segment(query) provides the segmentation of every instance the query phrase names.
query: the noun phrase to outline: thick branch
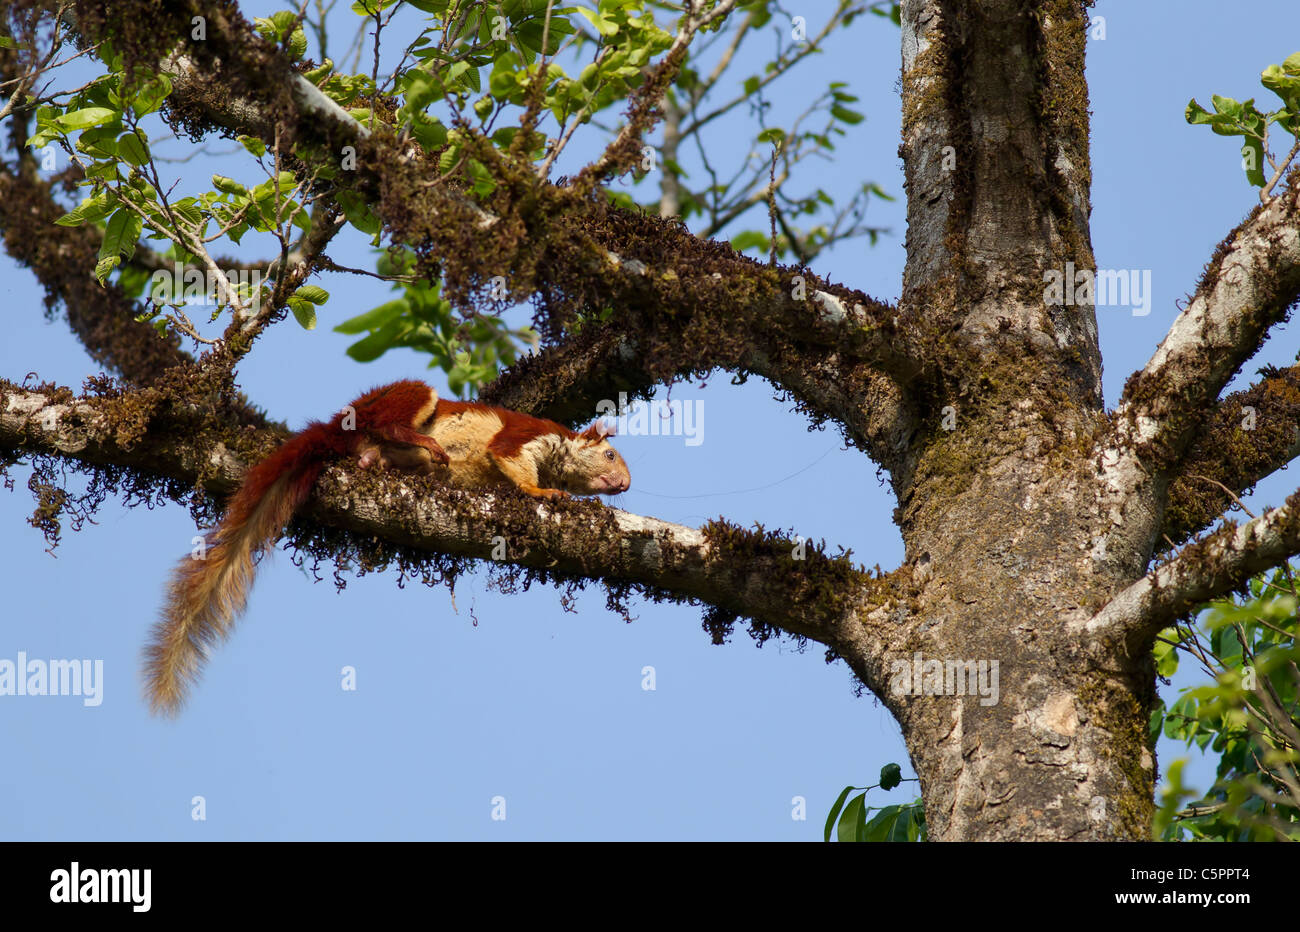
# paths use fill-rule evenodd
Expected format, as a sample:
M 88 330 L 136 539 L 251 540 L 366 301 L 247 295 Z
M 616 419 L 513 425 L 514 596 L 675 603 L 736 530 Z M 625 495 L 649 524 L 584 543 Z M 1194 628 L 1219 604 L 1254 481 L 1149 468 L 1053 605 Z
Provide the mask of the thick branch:
M 1076 396 L 1101 407 L 1101 363 L 1092 303 L 1064 304 L 1047 300 L 1044 272 L 1095 268 L 1090 239 L 1090 175 L 1088 95 L 1084 67 L 1088 18 L 1085 0 L 981 0 L 904 0 L 902 8 L 903 157 L 908 198 L 908 257 L 900 306 L 926 316 L 944 339 L 935 349 L 938 376 L 961 371 L 959 363 L 988 345 L 1021 354 L 1027 344 L 1057 356 L 1055 379 L 1074 383 Z
M 656 596 L 705 602 L 726 615 L 743 615 L 764 626 L 823 642 L 851 660 L 855 669 L 875 669 L 880 660 L 863 645 L 874 644 L 859 621 L 897 597 L 895 579 L 875 577 L 785 537 L 759 534 L 718 523 L 699 530 L 607 508 L 589 501 L 540 503 L 509 492 L 462 492 L 405 474 L 383 476 L 337 467 L 326 474 L 303 513 L 310 521 L 411 549 L 488 560 L 501 537 L 507 544 L 507 563 L 557 576 L 599 580 L 614 586 L 640 586 Z M 129 436 L 122 429 L 132 410 L 130 395 L 120 399 L 77 398 L 65 389 L 24 390 L 0 382 L 0 450 L 59 455 L 79 464 L 130 467 L 223 492 L 235 488 L 247 465 L 232 448 L 265 448 L 277 433 L 244 431 L 224 442 L 199 431 L 186 431 L 179 422 L 146 429 L 130 421 Z
M 655 313 L 653 302 L 634 320 L 589 327 L 517 362 L 479 392 L 482 401 L 538 413 L 575 425 L 590 418 L 601 401 L 650 396 L 656 385 L 676 379 L 704 378 L 717 368 L 743 375 L 756 374 L 787 390 L 815 420 L 831 418 L 844 426 L 848 440 L 868 453 L 900 482 L 909 470 L 906 441 L 916 422 L 897 383 L 856 359 L 853 343 L 858 336 L 844 307 L 863 308 L 860 295 L 850 297 L 835 287 L 841 298 L 828 291 L 814 292 L 814 300 L 801 305 L 749 304 L 720 321 L 706 311 L 707 303 L 700 300 L 699 322 L 692 315 Z M 725 338 L 708 338 L 704 332 L 710 324 L 724 324 Z M 679 335 L 699 327 L 701 336 L 682 340 Z
M 1185 548 L 1175 558 L 1115 595 L 1101 611 L 1081 625 L 1082 632 L 1094 638 L 1125 640 L 1131 652 L 1147 648 L 1154 635 L 1205 602 L 1243 587 L 1251 577 L 1280 563 L 1300 551 L 1300 493 L 1295 493 L 1281 506 L 1240 527 L 1231 522 L 1208 537 Z
M 613 307 L 618 318 L 609 324 L 624 335 L 616 341 L 578 339 L 574 349 L 548 355 L 563 372 L 545 374 L 550 363 L 525 363 L 531 378 L 543 378 L 547 384 L 525 389 L 513 376 L 505 381 L 516 387 L 491 391 L 494 401 L 569 421 L 590 416 L 596 400 L 616 397 L 619 391 L 644 391 L 657 381 L 718 368 L 756 372 L 791 390 L 820 416 L 886 422 L 878 432 L 890 436 L 873 451 L 892 469 L 897 458 L 883 455 L 911 430 L 909 419 L 892 416 L 899 410 L 897 384 L 906 384 L 914 373 L 912 343 L 889 307 L 848 289 L 833 288 L 796 269 L 768 271 L 722 244 L 704 243 L 679 226 L 626 211 L 614 211 L 600 200 L 553 203 L 555 217 L 541 219 L 558 227 L 534 231 L 529 241 L 551 240 L 560 246 L 540 261 L 538 284 L 566 294 L 581 293 L 591 308 Z M 263 59 L 275 57 L 260 49 L 255 55 L 232 42 L 222 46 L 210 72 L 197 73 L 192 58 L 172 59 L 173 79 L 185 89 L 184 108 L 232 132 L 269 134 L 271 105 L 228 93 L 238 69 L 252 69 L 261 95 L 275 92 Z M 439 215 L 438 206 L 473 217 L 487 256 L 514 230 L 504 230 L 505 223 L 436 185 L 436 168 L 403 159 L 360 157 L 352 182 L 366 190 L 401 189 L 404 195 L 389 208 L 405 211 L 402 218 Z M 320 131 L 313 115 L 324 103 L 300 112 L 300 100 L 325 95 L 295 76 L 295 94 L 273 99 L 274 110 L 291 137 L 317 139 Z M 361 144 L 361 125 L 353 121 L 329 126 L 336 139 Z M 850 411 L 848 376 L 870 388 L 867 402 Z M 454 253 L 465 257 L 476 249 L 459 228 Z M 560 198 L 556 189 L 543 185 L 546 205 Z M 869 372 L 857 372 L 862 366 L 888 373 L 894 383 Z M 576 358 L 586 370 L 570 368 Z
M 98 236 L 86 228 L 56 226 L 54 221 L 67 212 L 53 198 L 48 183 L 40 179 L 22 180 L 0 167 L 0 224 L 6 252 L 17 262 L 30 268 L 45 290 L 48 302 L 63 301 L 69 324 L 91 357 L 98 363 L 115 370 L 136 385 L 149 385 L 166 369 L 192 360 L 179 348 L 179 339 L 162 340 L 151 326 L 134 320 L 142 308 L 113 284 L 101 286 L 92 275 L 99 247 Z
M 1232 412 L 1214 401 L 1241 365 L 1257 351 L 1269 328 L 1285 318 L 1300 289 L 1300 192 L 1295 191 L 1298 169 L 1290 176 L 1291 186 L 1268 205 L 1257 207 L 1219 246 L 1196 291 L 1147 365 L 1128 380 L 1110 428 L 1095 447 L 1107 501 L 1104 506 L 1116 531 L 1137 546 L 1133 556 L 1146 560 L 1158 545 L 1169 483 L 1179 474 L 1190 475 L 1190 469 L 1178 467 L 1190 444 L 1212 410 L 1222 419 Z M 1174 516 L 1179 523 L 1189 527 L 1207 518 L 1202 512 Z M 1264 459 L 1277 460 L 1290 445 L 1274 451 Z
M 1299 168 L 1290 177 L 1288 189 L 1267 205 L 1256 208 L 1219 246 L 1190 301 L 1171 326 L 1167 336 L 1145 367 L 1128 380 L 1116 413 L 1116 438 L 1121 450 L 1134 452 L 1145 468 L 1154 473 L 1175 465 L 1211 404 L 1239 367 L 1256 352 L 1270 327 L 1284 319 L 1300 292 L 1300 192 L 1294 188 L 1300 174 Z
M 1247 493 L 1255 484 L 1300 456 L 1300 365 L 1273 371 L 1250 388 L 1224 397 L 1208 415 L 1170 485 L 1162 535 L 1177 545 L 1214 522 L 1233 502 L 1227 490 L 1238 497 Z

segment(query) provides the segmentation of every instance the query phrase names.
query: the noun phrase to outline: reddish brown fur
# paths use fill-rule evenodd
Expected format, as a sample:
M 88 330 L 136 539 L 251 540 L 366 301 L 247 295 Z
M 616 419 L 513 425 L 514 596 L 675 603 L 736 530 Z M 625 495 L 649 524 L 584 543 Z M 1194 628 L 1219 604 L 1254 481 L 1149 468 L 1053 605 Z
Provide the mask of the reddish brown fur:
M 439 400 L 430 385 L 406 379 L 370 390 L 326 423 L 313 422 L 248 471 L 218 527 L 208 535 L 205 559 L 183 559 L 173 575 L 163 613 L 146 654 L 145 672 L 149 699 L 155 711 L 178 712 L 188 687 L 197 677 L 208 647 L 228 636 L 234 618 L 243 611 L 251 583 L 256 555 L 271 545 L 304 501 L 327 463 L 341 456 L 355 457 L 362 466 L 381 464 L 418 472 L 432 472 L 435 462 L 449 467 L 450 478 L 472 485 L 506 483 L 536 497 L 567 495 L 565 490 L 539 486 L 541 474 L 579 494 L 612 494 L 629 487 L 626 463 L 604 442 L 606 432 L 596 424 L 579 434 L 555 422 L 477 403 Z M 432 434 L 464 413 L 489 415 L 458 436 L 462 457 L 454 463 Z M 557 474 L 553 452 L 530 442 L 552 435 L 577 444 L 564 452 L 563 469 Z M 477 430 L 494 428 L 494 420 L 501 425 L 490 437 L 476 436 Z
M 374 441 L 418 444 L 445 462 L 446 454 L 427 436 L 414 434 L 408 426 L 414 417 L 437 400 L 432 388 L 421 382 L 409 380 L 374 389 L 355 401 L 350 412 L 340 412 L 328 423 L 313 422 L 248 471 L 219 526 L 209 534 L 203 558 L 184 558 L 174 572 L 163 612 L 145 656 L 145 675 L 148 695 L 155 711 L 178 712 L 189 684 L 196 679 L 208 648 L 228 635 L 232 621 L 242 611 L 252 579 L 256 555 L 274 541 L 298 507 L 305 502 L 325 463 Z
M 452 416 L 469 411 L 489 412 L 499 418 L 503 426 L 491 439 L 488 449 L 500 456 L 513 457 L 517 455 L 524 444 L 544 434 L 555 434 L 572 440 L 579 435 L 557 422 L 528 415 L 508 409 L 491 406 L 477 402 L 462 402 L 439 399 L 436 417 Z
M 425 447 L 437 459 L 446 464 L 447 456 L 427 435 L 414 430 L 417 420 L 427 420 L 419 416 L 425 409 L 436 410 L 436 395 L 431 387 L 417 380 L 404 380 L 369 391 L 350 406 L 355 412 L 354 431 L 343 430 L 347 411 L 338 413 L 330 423 L 330 427 L 343 438 L 346 447 L 338 452 L 355 453 L 367 440 L 371 439 Z

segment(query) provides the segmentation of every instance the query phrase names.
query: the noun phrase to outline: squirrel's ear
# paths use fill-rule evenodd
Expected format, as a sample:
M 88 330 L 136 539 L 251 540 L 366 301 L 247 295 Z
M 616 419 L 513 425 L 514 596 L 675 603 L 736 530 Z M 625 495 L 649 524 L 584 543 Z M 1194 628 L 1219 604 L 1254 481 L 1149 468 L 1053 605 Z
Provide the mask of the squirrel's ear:
M 615 435 L 616 429 L 615 423 L 598 420 L 594 422 L 579 435 L 590 441 L 596 442 Z

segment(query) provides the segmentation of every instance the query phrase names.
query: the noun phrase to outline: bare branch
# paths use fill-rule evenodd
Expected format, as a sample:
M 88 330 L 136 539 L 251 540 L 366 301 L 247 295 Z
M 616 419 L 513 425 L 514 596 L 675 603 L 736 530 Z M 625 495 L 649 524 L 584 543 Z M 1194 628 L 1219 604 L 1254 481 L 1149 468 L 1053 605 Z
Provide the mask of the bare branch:
M 1293 161 L 1300 152 L 1300 137 L 1290 151 L 1280 163 L 1274 163 L 1270 155 L 1269 160 L 1275 169 L 1274 173 L 1267 183 L 1260 191 L 1260 201 L 1267 204 L 1272 195 L 1273 190 Z
M 773 69 L 760 76 L 756 91 L 741 93 L 704 115 L 694 118 L 680 134 L 684 137 L 698 133 L 705 125 L 726 114 L 787 72 L 805 58 L 820 51 L 820 46 L 851 8 L 852 4 L 842 2 L 817 35 L 806 41 L 795 55 L 788 58 L 780 55 Z M 706 90 L 716 84 L 735 50 L 734 45 L 722 58 L 706 83 Z M 737 46 L 749 25 L 748 18 L 738 32 L 735 42 Z
M 1188 546 L 1171 560 L 1116 594 L 1101 611 L 1078 625 L 1081 633 L 1095 639 L 1124 640 L 1132 650 L 1143 649 L 1155 634 L 1204 603 L 1242 587 L 1253 576 L 1280 563 L 1300 551 L 1300 493 L 1294 493 L 1281 507 L 1264 512 L 1259 518 L 1239 527 L 1231 521 L 1209 536 Z

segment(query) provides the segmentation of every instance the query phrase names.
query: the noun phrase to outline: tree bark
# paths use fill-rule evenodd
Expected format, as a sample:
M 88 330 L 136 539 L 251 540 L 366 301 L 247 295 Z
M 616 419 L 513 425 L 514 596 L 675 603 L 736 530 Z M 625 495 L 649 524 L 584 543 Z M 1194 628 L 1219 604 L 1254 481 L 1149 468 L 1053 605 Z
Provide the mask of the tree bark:
M 902 309 L 933 334 L 922 379 L 928 399 L 913 479 L 900 493 L 900 519 L 909 563 L 926 569 L 926 581 L 900 631 L 890 660 L 998 661 L 1000 696 L 989 706 L 970 696 L 892 696 L 922 788 L 930 837 L 946 840 L 1112 839 L 1145 837 L 1153 808 L 1155 761 L 1145 728 L 1154 692 L 1150 661 L 1079 641 L 1067 623 L 1089 616 L 1119 585 L 1142 574 L 1151 551 L 1149 535 L 1122 537 L 1105 549 L 1096 546 L 1112 517 L 1103 506 L 1092 450 L 1108 424 L 1101 408 L 1100 355 L 1093 307 L 1045 305 L 1043 272 L 1067 265 L 1090 270 L 1088 114 L 1083 69 L 1087 16 L 1082 2 L 907 0 L 903 3 L 903 155 L 907 182 L 909 227 Z
M 930 837 L 939 840 L 1145 839 L 1149 834 L 1157 766 L 1147 724 L 1156 692 L 1150 645 L 1161 627 L 1300 549 L 1295 500 L 1242 528 L 1228 526 L 1152 571 L 1156 548 L 1183 543 L 1214 520 L 1232 496 L 1287 463 L 1300 449 L 1300 375 L 1276 370 L 1247 391 L 1220 399 L 1222 388 L 1300 293 L 1299 174 L 1229 235 L 1153 360 L 1130 380 L 1116 412 L 1104 411 L 1095 308 L 1048 300 L 1044 276 L 1092 269 L 1085 0 L 904 0 L 902 7 L 902 147 L 908 202 L 907 264 L 898 308 L 823 281 L 804 268 L 768 268 L 658 218 L 614 210 L 580 191 L 539 181 L 513 200 L 504 185 L 489 210 L 438 181 L 438 171 L 334 113 L 269 44 L 254 42 L 234 5 L 171 4 L 150 32 L 178 87 L 175 118 L 201 128 L 308 142 L 325 151 L 356 145 L 360 169 L 343 182 L 369 197 L 392 237 L 448 248 L 443 273 L 468 284 L 512 242 L 527 286 L 581 297 L 614 317 L 574 332 L 557 319 L 544 348 L 485 388 L 483 399 L 574 422 L 598 401 L 717 369 L 769 379 L 816 419 L 833 421 L 890 476 L 907 560 L 890 574 L 874 574 L 819 553 L 801 559 L 794 541 L 717 522 L 696 530 L 588 505 L 537 505 L 490 495 L 413 493 L 409 477 L 357 480 L 344 470 L 326 474 L 304 521 L 419 552 L 492 560 L 494 536 L 515 542 L 504 562 L 549 578 L 585 579 L 707 605 L 714 640 L 723 640 L 734 617 L 749 617 L 761 638 L 778 631 L 825 643 L 898 718 L 921 785 Z M 207 418 L 193 424 L 172 380 L 157 390 L 100 399 L 0 383 L 0 449 L 61 455 L 83 463 L 129 467 L 225 491 L 276 433 Z M 185 55 L 170 54 L 200 9 L 209 16 L 208 40 Z M 87 26 L 118 36 L 138 3 L 119 3 Z M 1251 444 L 1238 443 L 1242 407 L 1259 410 Z M 622 157 L 609 152 L 578 178 L 598 178 Z M 619 153 L 639 142 L 624 128 Z

